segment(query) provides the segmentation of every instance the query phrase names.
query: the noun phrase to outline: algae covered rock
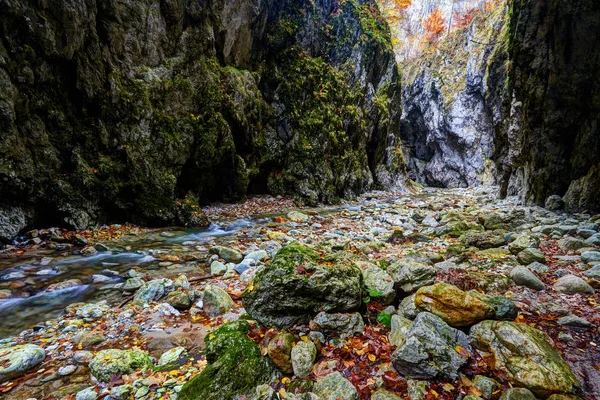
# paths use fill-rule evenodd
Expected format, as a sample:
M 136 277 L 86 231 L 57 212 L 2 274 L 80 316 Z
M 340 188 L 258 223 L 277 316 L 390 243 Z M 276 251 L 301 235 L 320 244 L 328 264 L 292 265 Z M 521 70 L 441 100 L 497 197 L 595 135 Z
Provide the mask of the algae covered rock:
M 546 334 L 528 325 L 502 321 L 484 321 L 471 328 L 469 338 L 470 342 L 494 370 L 502 374 L 514 384 L 525 387 L 540 396 L 546 396 L 551 393 L 569 393 L 575 388 L 579 386 L 577 379 L 571 370 Z
M 291 351 L 291 358 L 294 375 L 300 378 L 305 378 L 312 372 L 315 359 L 316 359 L 317 351 L 315 344 L 311 341 L 301 341 L 296 344 Z
M 167 295 L 174 290 L 174 285 L 173 281 L 167 278 L 160 278 L 145 283 L 139 288 L 134 297 L 134 300 L 139 300 L 147 302 L 152 300 L 157 301 L 161 299 Z
M 223 314 L 228 311 L 234 306 L 234 302 L 226 291 L 215 285 L 207 285 L 204 291 L 203 302 L 203 310 L 207 315 L 211 317 L 215 317 Z
M 234 249 L 228 247 L 222 246 L 214 246 L 209 249 L 211 254 L 217 254 L 221 258 L 228 262 L 238 263 L 242 261 L 244 257 L 240 252 Z
M 211 400 L 232 399 L 236 396 L 246 394 L 259 385 L 269 383 L 276 375 L 276 369 L 269 359 L 262 356 L 259 347 L 246 336 L 251 328 L 247 321 L 240 320 L 226 323 L 211 333 L 205 338 L 206 348 L 206 355 L 208 364 L 202 372 L 184 385 L 178 395 L 179 400 Z
M 324 377 L 315 384 L 314 391 L 322 400 L 336 400 L 340 399 L 349 400 L 358 400 L 359 396 L 357 391 L 353 384 L 346 379 L 338 372 L 334 372 Z
M 0 383 L 16 378 L 24 374 L 29 370 L 41 363 L 45 357 L 45 351 L 39 346 L 31 344 L 26 344 L 5 348 L 0 348 Z
M 455 379 L 458 375 L 458 370 L 470 359 L 471 347 L 468 342 L 467 335 L 460 331 L 451 327 L 440 318 L 430 313 L 422 312 L 417 317 L 408 330 L 405 335 L 404 343 L 393 353 L 391 358 L 394 368 L 403 376 L 420 379 L 441 378 Z
M 417 291 L 415 298 L 415 304 L 418 309 L 430 312 L 440 317 L 447 323 L 452 326 L 468 326 L 495 315 L 495 311 L 493 307 L 469 293 L 462 291 L 458 287 L 444 283 L 438 283 L 434 285 L 423 287 Z
M 289 374 L 293 372 L 291 357 L 292 348 L 294 347 L 295 341 L 294 335 L 288 332 L 282 331 L 270 340 L 267 349 L 269 356 L 277 367 L 284 373 Z
M 306 323 L 319 312 L 351 311 L 361 307 L 363 281 L 360 269 L 349 262 L 332 257 L 321 257 L 314 249 L 297 244 L 290 244 L 280 249 L 270 264 L 258 272 L 243 294 L 243 305 L 249 314 L 263 324 L 268 326 L 289 327 L 295 324 Z
M 507 390 L 501 395 L 500 400 L 536 400 L 535 396 L 530 390 L 523 388 L 513 388 Z
M 364 283 L 366 291 L 370 298 L 376 301 L 380 301 L 384 304 L 390 304 L 395 299 L 396 295 L 394 288 L 394 279 L 385 271 L 376 265 L 369 263 L 363 263 L 368 264 L 363 271 Z
M 99 351 L 92 360 L 89 365 L 91 375 L 101 382 L 109 382 L 114 375 L 129 374 L 137 370 L 145 368 L 151 368 L 153 364 L 148 354 L 140 350 L 130 350 L 108 349 Z

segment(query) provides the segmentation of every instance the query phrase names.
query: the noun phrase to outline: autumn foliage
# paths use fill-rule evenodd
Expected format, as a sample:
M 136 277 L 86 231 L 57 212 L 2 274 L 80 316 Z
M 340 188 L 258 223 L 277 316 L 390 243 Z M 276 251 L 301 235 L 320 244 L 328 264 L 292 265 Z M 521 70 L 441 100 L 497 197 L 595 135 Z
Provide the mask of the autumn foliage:
M 426 40 L 431 42 L 439 38 L 446 28 L 446 20 L 443 16 L 442 11 L 437 8 L 430 13 L 424 21 L 423 24 L 426 34 Z
M 462 14 L 458 13 L 454 13 L 453 20 L 454 20 L 453 25 L 454 28 L 459 28 L 457 29 L 463 28 L 467 26 L 471 23 L 475 16 L 478 11 L 478 10 L 472 8 Z

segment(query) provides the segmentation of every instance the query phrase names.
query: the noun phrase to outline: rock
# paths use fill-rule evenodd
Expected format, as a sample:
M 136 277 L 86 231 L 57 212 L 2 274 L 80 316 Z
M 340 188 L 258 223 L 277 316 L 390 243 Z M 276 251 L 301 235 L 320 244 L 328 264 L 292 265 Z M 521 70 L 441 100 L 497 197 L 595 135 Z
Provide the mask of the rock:
M 109 382 L 114 375 L 130 374 L 132 372 L 146 368 L 152 368 L 153 364 L 149 356 L 144 352 L 140 350 L 130 350 L 109 349 L 102 350 L 97 353 L 89 364 L 90 372 L 99 382 Z
M 396 289 L 406 293 L 412 293 L 421 287 L 433 284 L 435 281 L 436 275 L 436 271 L 434 267 L 423 263 L 411 258 L 405 258 L 401 260 L 391 264 L 387 270 L 395 282 Z
M 408 397 L 412 400 L 422 400 L 426 399 L 427 393 L 428 382 L 426 381 L 411 379 L 407 379 L 407 387 Z
M 96 400 L 99 394 L 95 391 L 95 387 L 90 387 L 79 391 L 76 395 L 75 400 Z
M 121 386 L 116 386 L 111 389 L 110 394 L 111 397 L 117 400 L 125 400 L 129 399 L 131 394 L 134 388 L 130 385 L 119 385 Z
M 219 287 L 214 285 L 207 285 L 204 292 L 203 303 L 203 310 L 206 314 L 212 318 L 225 313 L 231 309 L 234 305 L 233 301 L 227 292 Z
M 513 388 L 509 389 L 502 394 L 499 400 L 536 400 L 535 396 L 530 390 L 523 388 Z
M 110 308 L 106 304 L 96 303 L 88 303 L 90 304 L 85 304 L 80 307 L 78 307 L 75 313 L 75 316 L 87 320 L 93 320 L 98 319 L 104 317 L 106 312 L 108 312 Z
M 77 279 L 72 279 L 68 280 L 53 284 L 49 285 L 46 289 L 47 292 L 51 292 L 63 290 L 71 289 L 75 287 L 80 286 L 83 284 L 81 280 Z
M 535 248 L 527 248 L 517 254 L 517 258 L 522 265 L 528 265 L 536 261 L 541 263 L 545 263 L 545 256 L 539 249 Z
M 89 351 L 88 351 L 78 350 L 80 351 L 76 351 L 73 355 L 73 360 L 77 363 L 83 365 L 87 365 L 91 361 L 93 357 L 93 353 Z
M 595 265 L 595 266 L 584 272 L 583 273 L 586 277 L 596 279 L 600 279 L 600 264 Z
M 581 327 L 585 328 L 594 327 L 594 325 L 590 322 L 584 319 L 572 314 L 570 314 L 559 319 L 557 322 L 558 325 L 565 326 Z
M 508 246 L 511 253 L 516 255 L 524 250 L 528 248 L 537 248 L 539 245 L 539 240 L 535 237 L 528 234 L 521 234 L 514 239 Z
M 268 358 L 262 357 L 260 348 L 248 338 L 247 334 L 251 328 L 247 321 L 240 320 L 224 324 L 205 337 L 206 348 L 205 352 L 208 364 L 202 372 L 183 385 L 178 395 L 178 400 L 212 400 L 231 399 L 249 392 L 259 385 L 271 382 L 276 370 Z
M 162 354 L 158 362 L 158 367 L 174 364 L 179 360 L 183 358 L 187 359 L 188 355 L 187 350 L 183 347 L 176 347 L 169 350 Z
M 560 278 L 555 282 L 554 286 L 554 290 L 567 294 L 571 295 L 580 293 L 581 294 L 587 293 L 592 294 L 594 293 L 594 289 L 584 280 L 574 275 L 565 275 Z
M 211 263 L 210 268 L 210 274 L 213 275 L 223 275 L 227 270 L 227 269 L 226 265 L 221 262 L 217 260 L 216 260 Z
M 166 302 L 175 308 L 181 310 L 189 309 L 191 306 L 191 302 L 189 297 L 187 294 L 180 291 L 174 291 L 169 293 L 167 297 Z
M 471 328 L 469 338 L 471 343 L 488 363 L 493 370 L 505 377 L 514 384 L 527 388 L 540 396 L 546 396 L 552 392 L 567 393 L 579 385 L 577 379 L 554 346 L 550 338 L 544 333 L 528 325 L 502 321 L 484 321 Z
M 342 338 L 347 338 L 362 334 L 364 330 L 364 323 L 360 314 L 361 313 L 353 313 L 349 314 L 341 313 L 332 313 L 320 312 L 310 323 L 311 329 L 328 333 L 337 333 Z
M 247 254 L 244 258 L 244 260 L 249 260 L 262 261 L 268 258 L 268 253 L 264 250 L 258 250 Z
M 505 240 L 505 231 L 470 231 L 463 235 L 460 239 L 465 245 L 471 247 L 475 247 L 479 249 L 485 249 L 496 248 L 504 245 L 506 241 Z
M 7 243 L 15 237 L 22 230 L 26 227 L 30 219 L 30 217 L 24 209 L 20 207 L 6 206 L 4 204 L 0 206 L 0 243 L 6 242 Z
M 81 345 L 81 348 L 87 348 L 101 343 L 107 340 L 101 331 L 85 331 L 80 334 L 73 337 L 73 341 Z
M 371 395 L 371 400 L 401 400 L 403 399 L 399 396 L 395 394 L 384 389 L 379 389 Z
M 401 301 L 398 307 L 398 315 L 406 318 L 412 321 L 418 315 L 419 311 L 415 304 L 415 299 L 416 295 L 412 294 Z
M 267 348 L 268 354 L 274 363 L 283 373 L 290 374 L 293 372 L 291 356 L 292 349 L 295 343 L 295 337 L 290 332 L 282 331 L 270 340 Z
M 307 222 L 309 218 L 309 216 L 300 212 L 296 211 L 292 211 L 287 214 L 287 217 L 290 221 L 300 223 Z
M 567 238 L 560 239 L 558 242 L 558 246 L 562 249 L 566 251 L 574 251 L 583 248 L 588 247 L 588 244 L 583 240 L 571 237 L 565 237 Z
M 181 274 L 173 281 L 175 289 L 181 289 L 185 291 L 189 291 L 191 290 L 191 286 L 188 280 L 186 275 L 182 274 Z
M 495 312 L 494 319 L 499 320 L 507 320 L 511 321 L 515 319 L 518 315 L 518 311 L 516 306 L 514 302 L 507 298 L 503 296 L 495 296 L 491 297 L 481 293 L 475 290 L 471 290 L 467 292 L 473 296 L 485 302 L 489 305 L 494 308 Z
M 134 300 L 138 300 L 146 302 L 151 301 L 158 301 L 163 298 L 169 293 L 174 290 L 174 284 L 172 280 L 165 278 L 160 278 L 162 279 L 157 279 L 146 282 L 139 288 L 134 297 Z
M 389 342 L 393 345 L 397 347 L 401 347 L 405 342 L 406 334 L 412 324 L 412 321 L 406 318 L 402 317 L 398 315 L 392 315 L 391 322 L 391 331 L 389 335 Z
M 415 304 L 418 309 L 430 312 L 438 316 L 451 326 L 468 326 L 487 318 L 491 317 L 495 314 L 495 310 L 491 306 L 468 293 L 461 290 L 455 286 L 444 283 L 438 283 L 434 285 L 423 287 L 417 291 L 415 298 Z
M 132 292 L 137 290 L 143 286 L 145 282 L 144 280 L 138 277 L 133 277 L 135 278 L 130 278 L 126 280 L 124 284 L 120 288 L 124 291 Z
M 528 265 L 527 264 L 527 269 L 537 274 L 545 274 L 549 272 L 549 268 L 546 265 L 539 262 L 534 262 Z
M 60 367 L 57 372 L 59 376 L 67 376 L 71 375 L 76 371 L 77 367 L 73 365 L 65 365 L 67 366 Z
M 552 195 L 548 197 L 547 198 L 545 202 L 545 208 L 551 211 L 556 211 L 563 210 L 565 206 L 565 203 L 561 196 L 556 195 Z
M 216 254 L 227 262 L 238 263 L 243 260 L 243 255 L 239 251 L 223 246 L 215 246 L 209 249 L 210 254 Z
M 596 234 L 590 237 L 585 240 L 585 243 L 591 246 L 600 246 L 600 234 Z
M 334 372 L 317 381 L 314 387 L 314 392 L 323 400 L 336 400 L 340 399 L 349 400 L 358 400 L 359 398 L 358 392 L 352 383 L 347 380 L 338 372 Z
M 405 335 L 405 343 L 393 353 L 391 358 L 393 366 L 400 374 L 409 378 L 429 379 L 439 377 L 443 379 L 457 379 L 458 371 L 470 358 L 471 348 L 464 333 L 449 326 L 440 318 L 430 313 L 422 312 L 417 317 Z
M 396 295 L 394 288 L 394 281 L 388 273 L 376 265 L 372 264 L 363 270 L 364 284 L 368 295 L 374 300 L 379 301 L 383 304 L 390 304 L 395 299 Z
M 593 262 L 600 262 L 600 251 L 587 251 L 581 254 L 581 260 L 586 263 Z
M 294 375 L 299 378 L 305 378 L 309 376 L 313 369 L 313 365 L 316 358 L 317 352 L 315 344 L 311 341 L 300 341 L 291 349 L 291 358 Z
M 490 378 L 480 375 L 476 375 L 472 382 L 474 387 L 480 392 L 483 399 L 490 399 L 492 396 L 492 394 L 499 385 L 496 381 Z
M 87 245 L 89 246 L 86 246 L 82 249 L 80 251 L 82 256 L 92 256 L 98 253 L 98 250 L 93 246 Z
M 249 397 L 245 397 L 246 399 L 251 400 L 272 400 L 279 399 L 274 389 L 267 384 L 263 384 L 256 387 L 253 393 L 251 393 Z
M 0 383 L 3 383 L 23 375 L 28 371 L 40 364 L 44 359 L 46 355 L 44 350 L 39 346 L 31 344 L 25 344 L 4 348 L 0 348 Z
M 522 266 L 516 266 L 510 273 L 510 277 L 517 285 L 526 287 L 531 289 L 538 290 L 545 290 L 546 286 L 536 275 L 527 268 Z
M 290 327 L 295 324 L 308 323 L 312 317 L 320 311 L 332 312 L 339 311 L 351 311 L 361 306 L 363 285 L 362 274 L 358 267 L 333 256 L 324 258 L 328 265 L 321 263 L 322 258 L 311 248 L 296 244 L 290 244 L 280 249 L 269 265 L 259 271 L 243 293 L 243 305 L 250 315 L 266 326 Z

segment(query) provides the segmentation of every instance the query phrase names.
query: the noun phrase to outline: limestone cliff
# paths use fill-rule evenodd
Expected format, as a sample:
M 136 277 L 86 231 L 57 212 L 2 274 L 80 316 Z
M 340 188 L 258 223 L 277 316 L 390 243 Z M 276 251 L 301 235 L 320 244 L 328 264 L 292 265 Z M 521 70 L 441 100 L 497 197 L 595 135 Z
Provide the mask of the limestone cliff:
M 197 203 L 219 200 L 236 201 L 252 191 L 291 195 L 309 203 L 328 202 L 374 187 L 401 189 L 406 179 L 399 140 L 400 98 L 399 77 L 391 46 L 389 30 L 373 0 L 254 0 L 250 1 L 122 0 L 75 0 L 56 2 L 9 0 L 0 2 L 0 194 L 0 238 L 6 240 L 30 224 L 58 224 L 81 228 L 93 223 L 127 221 L 144 224 L 188 224 L 198 209 Z

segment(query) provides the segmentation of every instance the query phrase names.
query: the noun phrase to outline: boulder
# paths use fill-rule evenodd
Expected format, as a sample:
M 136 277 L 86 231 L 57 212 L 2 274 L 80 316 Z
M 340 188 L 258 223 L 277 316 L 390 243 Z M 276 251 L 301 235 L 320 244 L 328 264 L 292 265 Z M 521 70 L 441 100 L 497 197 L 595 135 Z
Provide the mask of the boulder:
M 310 323 L 311 329 L 328 333 L 337 333 L 342 338 L 347 338 L 362 334 L 364 330 L 364 323 L 360 313 L 332 313 L 320 312 Z
M 262 357 L 260 348 L 248 338 L 247 334 L 251 328 L 247 321 L 239 320 L 232 322 L 226 323 L 206 336 L 205 340 L 206 348 L 205 352 L 208 364 L 202 372 L 183 385 L 178 395 L 178 400 L 214 400 L 231 399 L 249 392 L 259 385 L 270 382 L 276 374 L 276 370 L 269 358 Z
M 174 291 L 169 293 L 167 297 L 166 302 L 175 308 L 181 310 L 189 309 L 191 306 L 191 302 L 188 295 L 180 291 Z
M 317 382 L 314 387 L 314 392 L 323 400 L 336 400 L 340 399 L 349 400 L 358 400 L 359 396 L 357 391 L 353 384 L 347 380 L 337 371 L 326 376 Z
M 207 285 L 204 291 L 203 302 L 203 310 L 208 316 L 212 318 L 225 313 L 231 309 L 234 305 L 234 302 L 226 291 L 215 285 Z
M 586 263 L 593 262 L 600 262 L 600 251 L 586 251 L 581 254 L 581 260 Z
M 140 350 L 130 350 L 109 349 L 99 351 L 94 357 L 89 364 L 90 372 L 99 382 L 109 382 L 114 375 L 129 374 L 137 370 L 145 368 L 151 368 L 153 364 L 148 354 Z
M 295 376 L 299 378 L 306 378 L 312 372 L 315 359 L 316 359 L 317 351 L 315 344 L 311 341 L 300 341 L 293 348 L 291 352 L 292 367 Z
M 361 307 L 363 282 L 361 270 L 351 263 L 333 256 L 322 258 L 314 249 L 294 243 L 281 248 L 269 265 L 259 271 L 243 293 L 243 305 L 251 316 L 266 326 L 290 327 L 296 324 L 308 323 L 318 312 L 352 311 Z
M 563 210 L 565 206 L 565 202 L 561 196 L 557 195 L 549 195 L 545 201 L 545 208 L 551 211 L 556 211 Z
M 417 317 L 406 333 L 404 343 L 391 356 L 393 367 L 402 375 L 410 378 L 427 379 L 439 377 L 445 379 L 457 379 L 458 371 L 470 359 L 471 349 L 466 334 L 449 326 L 440 318 L 430 313 L 422 312 Z
M 373 300 L 379 301 L 384 304 L 390 304 L 395 299 L 396 295 L 394 288 L 394 280 L 388 273 L 376 265 L 369 263 L 364 264 L 368 264 L 364 270 L 363 268 L 363 275 L 366 292 Z
M 243 255 L 239 251 L 223 246 L 214 246 L 209 249 L 210 254 L 216 254 L 227 262 L 238 263 L 243 260 Z
M 528 325 L 504 321 L 484 321 L 471 328 L 469 338 L 471 344 L 497 373 L 505 377 L 514 384 L 528 389 L 540 396 L 547 396 L 552 393 L 567 393 L 579 385 L 576 377 L 554 346 L 550 338 L 544 333 Z
M 566 237 L 564 238 L 559 240 L 557 244 L 562 249 L 566 251 L 572 251 L 587 247 L 589 246 L 584 240 L 571 237 Z
M 145 283 L 139 288 L 134 297 L 134 300 L 138 300 L 146 302 L 151 301 L 158 301 L 168 295 L 172 291 L 174 290 L 174 284 L 172 280 L 167 278 L 160 278 Z
M 468 326 L 495 315 L 495 310 L 490 305 L 474 296 L 459 289 L 458 287 L 444 283 L 437 283 L 437 284 L 420 288 L 417 292 L 415 298 L 415 304 L 418 309 L 432 313 L 438 316 L 451 326 Z
M 283 372 L 290 375 L 293 371 L 291 357 L 291 353 L 295 343 L 295 337 L 290 332 L 282 331 L 270 340 L 267 349 L 268 354 L 276 366 Z
M 562 293 L 573 295 L 574 294 L 587 294 L 585 293 L 593 294 L 594 290 L 586 281 L 581 278 L 574 275 L 565 275 L 560 278 L 556 281 L 554 285 L 554 289 Z
M 389 342 L 393 345 L 397 347 L 401 347 L 405 342 L 406 334 L 412 324 L 412 321 L 406 318 L 402 317 L 398 315 L 392 315 L 391 322 L 391 330 L 389 336 Z
M 31 344 L 24 344 L 0 349 L 0 384 L 19 377 L 41 363 L 45 357 L 45 351 L 39 346 Z
M 504 245 L 506 242 L 505 238 L 506 232 L 499 230 L 494 231 L 470 231 L 465 234 L 460 238 L 464 245 L 470 247 L 475 247 L 479 249 L 485 249 L 496 248 Z
M 545 262 L 545 255 L 539 249 L 535 248 L 527 248 L 517 254 L 517 258 L 520 263 L 524 265 L 528 265 L 534 262 L 538 262 L 543 263 Z
M 518 310 L 514 302 L 507 298 L 503 296 L 489 296 L 479 292 L 475 290 L 471 290 L 467 292 L 473 296 L 485 302 L 489 305 L 494 308 L 495 312 L 494 319 L 499 320 L 507 320 L 511 321 L 515 319 L 518 315 Z
M 435 282 L 436 274 L 436 269 L 432 266 L 421 262 L 411 258 L 406 258 L 393 263 L 388 267 L 387 271 L 393 279 L 397 290 L 406 293 L 412 293 L 421 287 L 433 284 Z
M 534 273 L 527 268 L 522 266 L 516 266 L 510 273 L 510 277 L 517 285 L 526 287 L 531 289 L 538 290 L 545 290 L 546 286 Z
M 416 294 L 412 294 L 401 301 L 398 307 L 397 314 L 410 320 L 414 320 L 420 311 L 416 308 L 415 301 Z
M 528 248 L 537 248 L 539 245 L 539 239 L 528 234 L 524 233 L 516 237 L 508 246 L 510 252 L 515 255 Z
M 535 396 L 530 390 L 523 388 L 513 388 L 509 389 L 502 394 L 499 400 L 536 400 Z

